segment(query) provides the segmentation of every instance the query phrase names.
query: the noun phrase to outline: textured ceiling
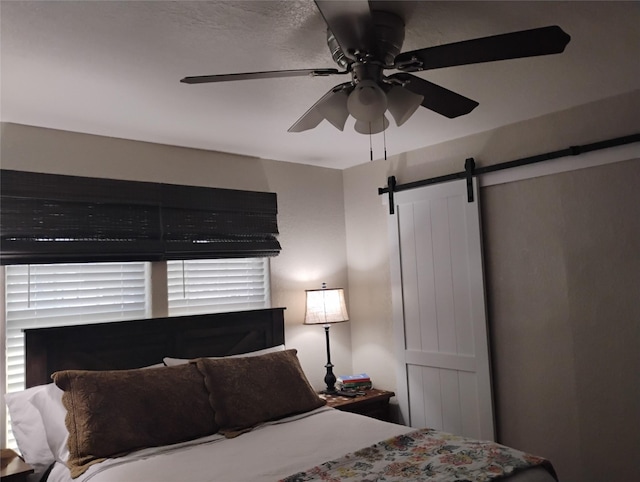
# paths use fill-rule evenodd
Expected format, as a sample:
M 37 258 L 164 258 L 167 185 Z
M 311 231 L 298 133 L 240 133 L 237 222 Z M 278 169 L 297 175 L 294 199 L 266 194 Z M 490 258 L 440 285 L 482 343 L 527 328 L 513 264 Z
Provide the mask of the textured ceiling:
M 325 25 L 313 1 L 220 1 L 204 2 L 124 1 L 2 1 L 0 5 L 1 31 L 1 121 L 212 150 L 336 168 L 351 166 L 369 161 L 369 137 L 354 133 L 351 118 L 342 133 L 325 121 L 311 131 L 288 134 L 287 129 L 332 86 L 347 80 L 344 76 L 255 80 L 213 84 L 187 85 L 178 81 L 185 76 L 269 70 L 335 67 L 326 45 Z M 404 51 L 502 33 L 550 25 L 559 25 L 573 38 L 563 54 L 449 68 L 419 73 L 422 77 L 481 103 L 470 115 L 449 119 L 422 108 L 401 128 L 392 124 L 385 134 L 371 138 L 376 159 L 383 155 L 383 139 L 389 156 L 638 89 L 640 79 L 640 2 L 407 2 L 371 2 L 376 9 L 398 12 L 406 22 Z

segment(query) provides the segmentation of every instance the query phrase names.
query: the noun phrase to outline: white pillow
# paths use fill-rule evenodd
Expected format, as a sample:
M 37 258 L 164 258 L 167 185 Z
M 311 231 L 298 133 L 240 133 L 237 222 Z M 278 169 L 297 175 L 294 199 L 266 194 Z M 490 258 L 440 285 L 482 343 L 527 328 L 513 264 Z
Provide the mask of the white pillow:
M 157 364 L 151 365 L 149 366 L 141 367 L 141 369 L 146 369 L 159 368 L 167 366 L 163 363 L 159 363 Z
M 52 383 L 45 386 L 45 389 L 37 392 L 31 397 L 31 403 L 40 413 L 46 433 L 46 439 L 49 447 L 56 461 L 66 463 L 69 457 L 69 452 L 67 444 L 68 435 L 68 431 L 65 424 L 66 410 L 62 402 L 62 396 L 64 392 L 54 384 Z
M 47 440 L 45 428 L 40 412 L 30 402 L 31 398 L 38 392 L 46 390 L 47 385 L 40 385 L 18 392 L 5 394 L 5 400 L 8 407 L 11 420 L 12 431 L 24 460 L 33 467 L 36 473 L 42 473 L 56 460 L 49 446 Z
M 235 358 L 257 356 L 269 353 L 277 352 L 285 350 L 285 345 L 281 344 L 273 347 L 268 348 L 236 355 L 232 355 L 225 357 L 206 357 L 210 359 L 231 358 Z M 184 364 L 188 363 L 191 360 L 187 359 L 181 359 L 165 357 L 163 360 L 166 366 L 172 366 Z

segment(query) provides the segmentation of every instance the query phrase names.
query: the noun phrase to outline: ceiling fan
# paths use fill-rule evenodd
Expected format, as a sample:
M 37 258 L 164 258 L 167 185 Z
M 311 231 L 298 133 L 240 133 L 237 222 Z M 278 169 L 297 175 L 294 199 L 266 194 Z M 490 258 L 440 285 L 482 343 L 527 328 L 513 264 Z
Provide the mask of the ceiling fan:
M 394 14 L 370 9 L 369 0 L 314 0 L 328 27 L 327 42 L 333 59 L 342 70 L 330 68 L 285 70 L 185 77 L 180 82 L 192 84 L 241 80 L 304 76 L 351 75 L 351 80 L 335 86 L 322 97 L 289 128 L 288 132 L 300 132 L 314 128 L 324 119 L 342 131 L 350 114 L 356 119 L 355 130 L 363 134 L 373 134 L 384 131 L 390 124 L 384 113 L 388 110 L 399 127 L 407 121 L 420 105 L 446 117 L 453 118 L 470 113 L 479 103 L 410 73 L 418 71 L 486 62 L 562 53 L 571 37 L 556 25 L 469 40 L 400 53 L 404 37 L 404 21 Z M 399 71 L 387 76 L 383 70 Z

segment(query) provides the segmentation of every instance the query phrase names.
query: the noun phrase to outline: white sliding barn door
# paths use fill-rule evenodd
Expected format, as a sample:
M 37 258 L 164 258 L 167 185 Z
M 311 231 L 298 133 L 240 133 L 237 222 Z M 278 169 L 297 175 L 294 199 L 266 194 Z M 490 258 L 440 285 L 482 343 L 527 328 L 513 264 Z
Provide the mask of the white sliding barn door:
M 398 357 L 398 398 L 404 423 L 416 427 L 428 427 L 470 437 L 494 440 L 494 430 L 482 261 L 478 199 L 474 181 L 474 203 L 467 202 L 466 180 L 460 180 L 395 193 L 395 214 L 390 217 L 391 264 L 393 293 L 394 328 Z

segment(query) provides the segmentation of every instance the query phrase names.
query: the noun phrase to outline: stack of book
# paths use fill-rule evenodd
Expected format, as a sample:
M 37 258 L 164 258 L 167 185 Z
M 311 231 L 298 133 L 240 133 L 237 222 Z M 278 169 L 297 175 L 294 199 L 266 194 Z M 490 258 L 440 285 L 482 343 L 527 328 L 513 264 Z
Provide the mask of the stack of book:
M 356 391 L 370 389 L 372 388 L 372 383 L 370 378 L 365 372 L 360 374 L 350 375 L 342 375 L 337 378 L 338 386 L 340 390 L 349 391 Z

